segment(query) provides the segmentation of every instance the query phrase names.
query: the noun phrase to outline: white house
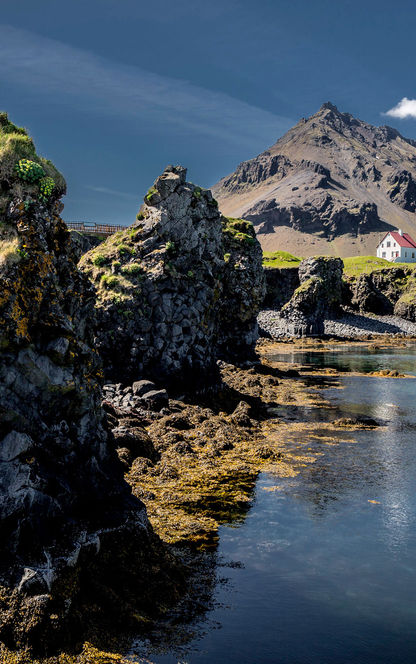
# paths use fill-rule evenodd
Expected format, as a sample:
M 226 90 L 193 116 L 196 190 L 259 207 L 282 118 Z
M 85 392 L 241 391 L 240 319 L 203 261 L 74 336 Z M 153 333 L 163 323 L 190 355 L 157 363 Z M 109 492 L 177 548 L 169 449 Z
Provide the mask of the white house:
M 400 230 L 388 232 L 377 246 L 377 257 L 384 258 L 390 261 L 395 262 L 413 263 L 416 262 L 416 243 L 410 235 Z

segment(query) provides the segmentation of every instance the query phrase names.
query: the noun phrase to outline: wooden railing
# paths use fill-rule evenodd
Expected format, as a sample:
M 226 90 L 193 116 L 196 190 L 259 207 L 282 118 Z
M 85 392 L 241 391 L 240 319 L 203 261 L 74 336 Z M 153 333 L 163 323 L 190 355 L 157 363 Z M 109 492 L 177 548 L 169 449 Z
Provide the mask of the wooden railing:
M 96 235 L 109 236 L 119 231 L 125 230 L 126 227 L 121 225 L 101 224 L 93 222 L 81 221 L 83 222 L 73 221 L 66 221 L 66 224 L 69 229 L 75 230 L 82 233 Z

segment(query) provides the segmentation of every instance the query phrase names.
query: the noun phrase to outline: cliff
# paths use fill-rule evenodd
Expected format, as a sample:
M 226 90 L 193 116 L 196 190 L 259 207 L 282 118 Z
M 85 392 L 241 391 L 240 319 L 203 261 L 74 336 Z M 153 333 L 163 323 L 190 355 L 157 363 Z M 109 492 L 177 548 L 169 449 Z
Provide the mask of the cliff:
M 162 586 L 167 599 L 174 591 L 166 575 L 170 569 L 159 540 L 153 535 L 143 504 L 132 496 L 107 430 L 101 405 L 102 366 L 93 345 L 94 311 L 94 291 L 88 279 L 78 270 L 68 231 L 59 215 L 66 182 L 50 162 L 38 156 L 27 133 L 10 122 L 5 114 L 0 115 L 0 520 L 0 640 L 9 647 L 33 647 L 41 652 L 80 638 L 104 610 L 114 622 L 128 625 L 132 613 Z M 165 572 L 155 572 L 162 557 L 166 563 Z M 100 608 L 90 609 L 100 596 Z

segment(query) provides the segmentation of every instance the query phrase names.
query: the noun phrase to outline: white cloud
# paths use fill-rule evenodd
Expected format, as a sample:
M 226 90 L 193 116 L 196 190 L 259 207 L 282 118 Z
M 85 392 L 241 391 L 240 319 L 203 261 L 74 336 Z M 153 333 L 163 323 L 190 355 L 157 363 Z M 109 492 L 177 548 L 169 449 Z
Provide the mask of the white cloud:
M 284 118 L 225 94 L 194 85 L 187 81 L 163 76 L 132 66 L 121 64 L 54 40 L 6 25 L 0 25 L 0 79 L 35 91 L 42 101 L 46 98 L 56 102 L 69 102 L 72 107 L 116 117 L 122 122 L 127 117 L 134 118 L 137 123 L 152 123 L 167 124 L 189 134 L 201 134 L 254 149 L 269 144 L 271 139 L 277 138 L 293 124 L 292 120 Z
M 412 118 L 416 119 L 416 99 L 409 99 L 405 96 L 398 104 L 391 109 L 386 112 L 385 115 L 401 119 Z

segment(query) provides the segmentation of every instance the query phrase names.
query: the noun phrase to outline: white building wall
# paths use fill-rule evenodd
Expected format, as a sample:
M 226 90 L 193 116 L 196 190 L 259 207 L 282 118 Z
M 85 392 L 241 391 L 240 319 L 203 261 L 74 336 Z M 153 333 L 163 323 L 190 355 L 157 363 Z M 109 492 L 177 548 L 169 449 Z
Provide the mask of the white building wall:
M 412 263 L 416 262 L 416 249 L 404 247 L 400 247 L 393 237 L 389 233 L 377 247 L 377 257 L 384 258 L 387 260 L 394 262 L 401 262 Z

